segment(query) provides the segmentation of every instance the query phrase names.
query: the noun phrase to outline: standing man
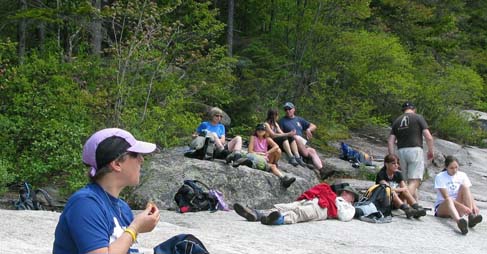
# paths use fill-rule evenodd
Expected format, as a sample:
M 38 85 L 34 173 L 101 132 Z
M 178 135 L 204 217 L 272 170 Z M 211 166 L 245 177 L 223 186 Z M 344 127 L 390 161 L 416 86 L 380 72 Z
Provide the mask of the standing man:
M 428 125 L 421 114 L 416 114 L 416 107 L 410 102 L 405 102 L 402 106 L 403 114 L 396 119 L 393 123 L 391 132 L 388 141 L 388 150 L 389 154 L 394 154 L 394 145 L 397 140 L 397 154 L 400 159 L 400 164 L 403 176 L 408 182 L 408 189 L 415 199 L 418 200 L 418 195 L 417 190 L 419 187 L 423 178 L 424 170 L 423 135 L 425 139 L 428 147 L 427 158 L 429 160 L 433 159 L 434 151 L 433 138 L 428 128 Z
M 285 111 L 285 117 L 280 119 L 279 123 L 284 133 L 295 132 L 294 139 L 292 142 L 295 142 L 298 148 L 299 154 L 304 157 L 311 158 L 315 171 L 320 179 L 325 179 L 332 175 L 336 171 L 326 171 L 323 166 L 323 164 L 316 151 L 316 150 L 306 145 L 308 141 L 312 138 L 313 134 L 317 127 L 315 125 L 300 117 L 295 115 L 295 108 L 294 104 L 290 102 L 286 102 L 283 107 Z M 301 157 L 297 157 L 296 160 L 301 166 L 306 166 Z

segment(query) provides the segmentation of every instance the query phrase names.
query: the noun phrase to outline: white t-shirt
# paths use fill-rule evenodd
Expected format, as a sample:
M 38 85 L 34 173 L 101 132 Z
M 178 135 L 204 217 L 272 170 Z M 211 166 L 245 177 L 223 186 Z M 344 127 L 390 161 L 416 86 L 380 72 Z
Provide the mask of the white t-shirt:
M 454 198 L 452 199 L 457 199 L 458 193 L 461 185 L 468 187 L 472 186 L 472 185 L 467 175 L 463 172 L 459 171 L 453 176 L 449 175 L 447 171 L 441 171 L 435 178 L 435 183 L 434 187 L 437 192 L 437 199 L 435 203 L 435 208 L 445 200 L 438 189 L 443 188 L 447 190 L 449 197 Z

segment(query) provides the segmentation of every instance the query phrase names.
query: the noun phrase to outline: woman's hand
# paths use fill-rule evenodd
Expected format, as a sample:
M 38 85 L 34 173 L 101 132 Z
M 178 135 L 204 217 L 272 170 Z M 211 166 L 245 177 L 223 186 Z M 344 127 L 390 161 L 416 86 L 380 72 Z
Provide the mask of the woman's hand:
M 287 133 L 288 138 L 289 137 L 292 137 L 296 135 L 296 131 L 294 128 L 293 130 Z
M 147 205 L 147 206 L 145 210 L 140 213 L 136 215 L 133 221 L 130 226 L 131 227 L 138 233 L 143 233 L 152 231 L 155 227 L 159 221 L 160 217 L 160 212 L 156 205 L 151 202 Z

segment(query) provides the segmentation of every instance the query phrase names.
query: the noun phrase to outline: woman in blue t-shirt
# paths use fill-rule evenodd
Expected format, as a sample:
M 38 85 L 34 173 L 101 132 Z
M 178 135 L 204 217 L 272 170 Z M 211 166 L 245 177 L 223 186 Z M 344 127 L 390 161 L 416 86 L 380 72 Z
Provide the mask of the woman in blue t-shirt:
M 225 148 L 230 152 L 234 152 L 233 160 L 237 160 L 241 157 L 242 141 L 241 136 L 236 136 L 227 143 L 225 135 L 225 126 L 220 123 L 223 117 L 223 111 L 217 107 L 213 107 L 210 111 L 210 121 L 204 121 L 197 127 L 196 131 L 193 135 L 193 137 L 200 135 L 205 135 L 210 137 L 214 140 L 217 152 L 222 152 Z
M 143 155 L 153 152 L 156 148 L 155 144 L 139 141 L 134 138 L 130 133 L 124 130 L 115 128 L 99 130 L 87 140 L 83 148 L 83 162 L 90 167 L 89 176 L 91 182 L 70 197 L 59 219 L 55 232 L 55 238 L 53 246 L 53 253 L 139 253 L 136 240 L 139 233 L 149 232 L 153 230 L 159 221 L 160 215 L 158 208 L 150 202 L 145 209 L 134 217 L 130 208 L 125 201 L 119 198 L 119 194 L 125 187 L 138 185 L 141 167 L 144 161 Z

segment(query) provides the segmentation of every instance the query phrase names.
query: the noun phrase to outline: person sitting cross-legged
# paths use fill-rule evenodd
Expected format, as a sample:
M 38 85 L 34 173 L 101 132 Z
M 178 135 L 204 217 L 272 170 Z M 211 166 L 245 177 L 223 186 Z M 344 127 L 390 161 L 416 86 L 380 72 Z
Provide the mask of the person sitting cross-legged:
M 263 224 L 268 225 L 275 225 L 292 224 L 301 222 L 316 221 L 330 219 L 338 219 L 342 221 L 349 221 L 353 219 L 355 213 L 355 209 L 352 204 L 358 199 L 359 195 L 357 191 L 352 186 L 346 186 L 341 189 L 337 190 L 338 197 L 328 184 L 321 183 L 311 188 L 298 197 L 297 201 L 291 203 L 275 204 L 273 208 L 268 210 L 259 210 L 246 207 L 238 203 L 234 204 L 234 208 L 237 214 L 243 217 L 248 221 L 259 221 Z

